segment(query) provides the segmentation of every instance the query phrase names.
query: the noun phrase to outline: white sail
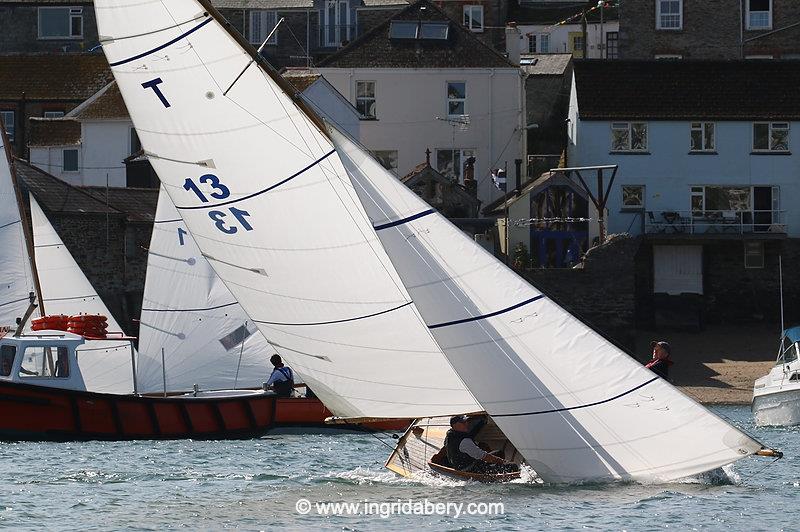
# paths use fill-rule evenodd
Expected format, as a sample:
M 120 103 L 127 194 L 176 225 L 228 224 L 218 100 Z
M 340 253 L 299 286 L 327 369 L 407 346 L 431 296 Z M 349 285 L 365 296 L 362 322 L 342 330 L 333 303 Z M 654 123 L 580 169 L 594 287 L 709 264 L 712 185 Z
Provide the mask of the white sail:
M 288 361 L 335 414 L 350 417 L 414 417 L 474 410 L 478 406 L 451 368 L 427 330 L 375 233 L 329 140 L 220 24 L 195 0 L 146 1 L 100 0 L 94 2 L 101 42 L 143 146 L 162 183 L 205 257 L 275 350 Z
M 191 390 L 195 383 L 203 390 L 211 390 L 258 387 L 266 380 L 272 368 L 268 359 L 274 351 L 202 255 L 170 199 L 162 190 L 159 195 L 158 204 L 149 251 L 138 347 L 137 378 L 140 392 L 163 391 L 165 379 L 167 391 Z M 162 370 L 162 348 L 165 362 Z
M 0 132 L 0 183 L 0 243 L 0 303 L 0 326 L 8 326 L 15 327 L 16 319 L 23 317 L 29 305 L 31 292 L 35 293 L 35 285 L 33 277 L 16 193 L 11 174 L 11 162 L 8 157 L 10 150 L 3 143 L 8 140 L 4 132 Z M 4 127 L 0 121 L 0 128 Z
M 616 479 L 669 480 L 707 471 L 758 451 L 763 446 L 675 389 L 535 289 L 445 219 L 342 133 L 331 131 L 337 150 L 391 259 L 441 348 L 472 393 L 538 474 L 547 480 L 563 482 Z
M 77 264 L 35 199 L 31 194 L 30 201 L 36 264 L 41 287 L 44 310 L 49 315 L 101 314 L 108 317 L 108 332 L 118 333 L 122 330 Z M 78 348 L 78 360 L 87 391 L 124 394 L 133 392 L 133 381 L 131 365 L 131 342 L 119 340 L 97 340 L 87 342 Z

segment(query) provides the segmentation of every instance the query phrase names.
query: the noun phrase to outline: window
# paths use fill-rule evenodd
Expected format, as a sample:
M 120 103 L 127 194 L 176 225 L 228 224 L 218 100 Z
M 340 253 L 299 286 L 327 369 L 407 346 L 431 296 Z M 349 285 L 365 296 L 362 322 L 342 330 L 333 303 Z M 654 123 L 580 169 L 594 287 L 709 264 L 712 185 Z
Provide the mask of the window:
M 356 81 L 356 109 L 363 117 L 370 118 L 376 118 L 376 97 L 375 95 L 376 81 Z
M 76 172 L 79 170 L 78 157 L 78 149 L 64 149 L 63 151 L 62 172 Z
M 350 40 L 350 8 L 348 0 L 326 0 L 324 14 L 324 25 L 325 45 L 337 47 Z
M 0 346 L 0 376 L 6 377 L 10 376 L 12 371 L 16 352 L 16 346 L 7 344 Z
M 15 132 L 15 111 L 2 110 L 0 113 L 0 119 L 2 119 L 3 124 L 9 139 L 9 140 L 13 141 Z
M 131 127 L 130 130 L 130 155 L 138 154 L 142 149 L 141 143 L 135 128 Z
M 571 52 L 575 58 L 584 58 L 584 37 L 582 32 L 570 32 L 568 36 L 568 40 Z
M 464 174 L 464 168 L 471 158 L 474 165 L 475 149 L 436 149 L 436 155 L 437 171 L 453 180 L 463 184 Z
M 744 268 L 749 269 L 764 268 L 764 243 L 760 241 L 744 241 Z
M 66 347 L 30 346 L 25 348 L 21 366 L 19 372 L 19 376 L 24 378 L 37 376 L 44 377 L 52 377 L 65 378 L 69 376 L 69 366 L 68 351 Z
M 466 113 L 466 82 L 460 81 L 454 81 L 452 82 L 447 82 L 447 111 L 448 117 L 459 116 L 464 116 Z
M 694 152 L 705 151 L 713 152 L 715 148 L 715 124 L 712 122 L 696 122 L 691 123 L 690 136 L 690 150 Z
M 627 122 L 620 122 L 618 123 L 612 123 L 612 146 L 611 151 L 616 152 L 638 151 L 643 152 L 647 150 L 647 123 L 643 123 L 635 122 L 631 123 Z
M 251 43 L 259 46 L 264 42 L 275 27 L 277 23 L 277 13 L 274 11 L 254 10 L 250 12 L 249 39 Z M 267 45 L 277 45 L 277 32 L 275 32 L 266 43 Z
M 417 39 L 418 26 L 419 26 L 417 22 L 400 21 L 393 20 L 390 24 L 390 38 L 395 39 Z
M 622 209 L 644 209 L 644 193 L 645 187 L 637 185 L 630 185 L 626 186 L 622 186 Z
M 536 35 L 532 34 L 528 34 L 528 52 L 531 53 L 536 53 L 536 45 L 537 39 Z
M 449 35 L 449 24 L 445 22 L 422 22 L 420 28 L 419 34 L 419 39 L 443 40 L 447 40 Z
M 679 54 L 655 54 L 653 59 L 662 60 L 678 60 L 682 59 L 683 56 Z
M 372 152 L 375 157 L 381 164 L 385 168 L 397 174 L 398 162 L 398 150 L 377 150 Z
M 619 55 L 619 32 L 606 32 L 606 51 L 605 58 L 610 59 L 617 59 Z
M 528 49 L 529 53 L 549 53 L 549 34 L 528 34 Z M 537 48 L 537 40 L 538 42 L 538 51 Z
M 747 12 L 746 21 L 748 30 L 767 30 L 772 28 L 772 0 L 746 0 Z
M 482 5 L 465 5 L 463 8 L 463 21 L 464 26 L 474 32 L 483 32 L 483 22 L 484 18 L 483 7 Z
M 789 124 L 784 122 L 780 123 L 773 122 L 771 123 L 763 122 L 763 123 L 753 123 L 753 151 L 767 151 L 784 152 L 788 151 L 788 146 Z
M 81 38 L 83 34 L 83 8 L 79 7 L 38 7 L 38 38 L 46 39 Z
M 449 23 L 445 21 L 424 21 L 420 22 L 402 21 L 391 21 L 390 26 L 390 38 L 398 40 L 447 40 L 449 37 Z
M 682 0 L 656 0 L 656 6 L 657 10 L 656 17 L 656 29 L 663 30 L 678 30 L 682 29 Z
M 44 118 L 59 118 L 63 117 L 65 113 L 62 111 L 45 111 L 43 114 Z

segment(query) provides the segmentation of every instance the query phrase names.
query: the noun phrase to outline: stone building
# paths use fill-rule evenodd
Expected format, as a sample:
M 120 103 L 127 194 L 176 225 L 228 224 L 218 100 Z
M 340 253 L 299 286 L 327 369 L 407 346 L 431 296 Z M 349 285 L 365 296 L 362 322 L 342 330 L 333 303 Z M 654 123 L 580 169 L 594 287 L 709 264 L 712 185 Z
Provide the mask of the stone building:
M 477 218 L 480 205 L 480 201 L 465 186 L 455 182 L 434 169 L 430 163 L 430 150 L 426 150 L 426 161 L 401 178 L 402 182 L 444 216 L 450 219 L 469 218 Z
M 704 0 L 630 0 L 621 3 L 619 10 L 620 14 L 619 55 L 620 59 L 652 59 L 657 58 L 710 59 L 769 58 L 800 58 L 800 3 L 795 0 L 720 0 L 712 2 Z
M 85 52 L 98 45 L 98 38 L 94 11 L 92 2 L 77 0 L 4 0 L 0 2 L 0 53 L 65 52 Z

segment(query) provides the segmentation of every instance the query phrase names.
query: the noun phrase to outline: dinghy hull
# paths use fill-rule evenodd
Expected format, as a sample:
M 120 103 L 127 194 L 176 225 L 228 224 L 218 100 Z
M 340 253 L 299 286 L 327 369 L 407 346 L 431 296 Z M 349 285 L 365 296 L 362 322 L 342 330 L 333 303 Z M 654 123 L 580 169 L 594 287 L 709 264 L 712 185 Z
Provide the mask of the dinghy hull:
M 71 441 L 94 440 L 183 439 L 241 439 L 259 436 L 272 430 L 288 427 L 328 427 L 323 420 L 331 414 L 317 398 L 280 398 L 270 393 L 246 393 L 234 396 L 200 397 L 183 396 L 159 397 L 95 393 L 0 381 L 0 441 Z M 367 425 L 362 428 L 374 430 L 395 430 L 405 428 L 409 421 L 398 420 L 377 425 Z M 357 430 L 363 427 L 345 425 L 337 428 Z

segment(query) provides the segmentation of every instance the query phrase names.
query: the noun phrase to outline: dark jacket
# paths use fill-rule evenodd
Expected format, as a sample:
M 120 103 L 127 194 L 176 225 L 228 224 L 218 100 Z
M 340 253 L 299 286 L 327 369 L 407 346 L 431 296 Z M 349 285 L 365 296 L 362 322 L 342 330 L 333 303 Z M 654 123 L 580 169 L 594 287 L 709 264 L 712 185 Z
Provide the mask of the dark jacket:
M 673 362 L 668 359 L 661 359 L 657 360 L 653 360 L 645 366 L 650 369 L 655 373 L 664 379 L 668 379 L 669 367 Z

